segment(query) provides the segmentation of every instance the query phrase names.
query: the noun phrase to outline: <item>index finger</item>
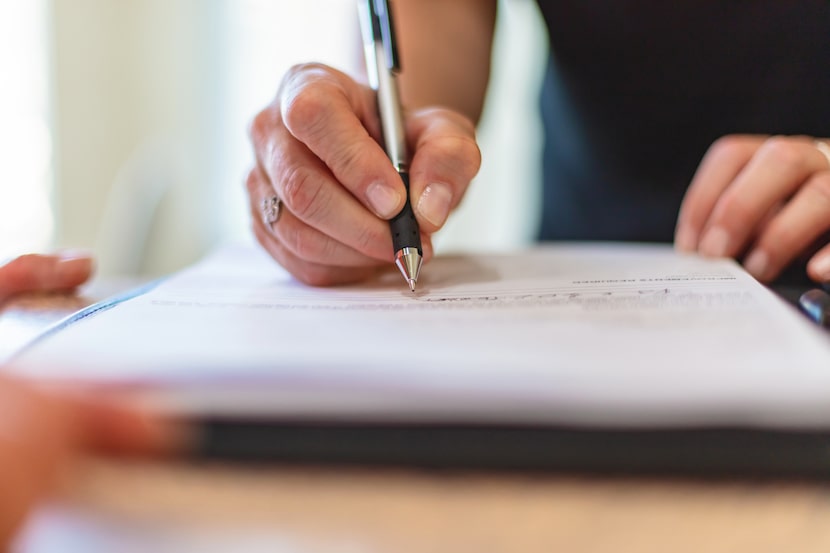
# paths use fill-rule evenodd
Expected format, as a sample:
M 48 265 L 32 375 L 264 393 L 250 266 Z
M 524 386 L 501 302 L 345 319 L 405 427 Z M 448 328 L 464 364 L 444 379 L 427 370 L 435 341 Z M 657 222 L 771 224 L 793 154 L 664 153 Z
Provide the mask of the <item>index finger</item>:
M 678 217 L 675 242 L 677 247 L 682 251 L 690 252 L 697 249 L 702 233 L 710 216 L 722 193 L 748 163 L 754 153 L 767 137 L 748 135 L 732 135 L 721 138 L 713 143 L 704 156 L 690 184 L 682 203 Z
M 71 290 L 88 280 L 93 270 L 93 262 L 91 257 L 86 255 L 69 254 L 46 255 L 30 254 L 21 256 L 0 267 L 0 301 L 4 301 L 14 294 L 39 291 L 52 291 Z
M 779 205 L 786 202 L 815 172 L 826 168 L 828 160 L 813 146 L 811 141 L 801 137 L 789 137 L 775 136 L 767 139 L 757 150 L 752 158 L 719 197 L 704 227 L 704 235 L 699 245 L 702 254 L 718 256 L 733 256 L 744 250 L 766 216 Z
M 287 75 L 280 93 L 280 115 L 289 132 L 325 163 L 337 180 L 361 202 L 381 218 L 388 219 L 399 213 L 403 207 L 405 190 L 399 176 L 375 137 L 380 138 L 381 132 L 379 128 L 374 91 L 358 84 L 345 74 L 321 65 L 311 64 L 296 67 Z

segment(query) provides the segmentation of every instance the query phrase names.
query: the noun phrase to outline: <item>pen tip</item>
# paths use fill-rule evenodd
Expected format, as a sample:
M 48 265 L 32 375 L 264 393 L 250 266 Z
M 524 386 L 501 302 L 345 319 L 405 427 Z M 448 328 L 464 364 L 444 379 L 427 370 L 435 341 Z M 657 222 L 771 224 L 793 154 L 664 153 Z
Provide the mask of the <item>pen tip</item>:
M 421 266 L 423 260 L 419 250 L 415 248 L 406 247 L 398 251 L 396 255 L 395 263 L 409 286 L 411 291 L 415 292 L 415 285 L 417 282 Z

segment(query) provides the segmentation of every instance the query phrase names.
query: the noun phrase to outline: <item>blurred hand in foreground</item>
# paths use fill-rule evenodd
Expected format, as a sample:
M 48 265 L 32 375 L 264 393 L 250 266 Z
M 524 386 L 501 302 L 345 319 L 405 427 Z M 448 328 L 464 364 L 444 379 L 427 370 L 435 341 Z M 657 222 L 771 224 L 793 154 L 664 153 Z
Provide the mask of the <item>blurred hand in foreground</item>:
M 63 254 L 58 253 L 52 255 L 30 254 L 18 257 L 0 266 L 0 302 L 5 301 L 15 294 L 31 292 L 70 291 L 87 281 L 93 272 L 93 259 L 87 255 Z
M 0 375 L 0 551 L 4 551 L 30 509 L 57 487 L 61 476 L 79 456 L 86 454 L 137 456 L 159 455 L 176 450 L 181 442 L 179 433 L 166 423 L 133 409 L 97 397 L 93 399 L 79 394 L 48 392 L 32 385 Z M 0 303 L 16 294 L 27 292 L 69 291 L 87 281 L 92 271 L 93 261 L 89 256 L 66 255 L 33 255 L 20 256 L 0 267 Z

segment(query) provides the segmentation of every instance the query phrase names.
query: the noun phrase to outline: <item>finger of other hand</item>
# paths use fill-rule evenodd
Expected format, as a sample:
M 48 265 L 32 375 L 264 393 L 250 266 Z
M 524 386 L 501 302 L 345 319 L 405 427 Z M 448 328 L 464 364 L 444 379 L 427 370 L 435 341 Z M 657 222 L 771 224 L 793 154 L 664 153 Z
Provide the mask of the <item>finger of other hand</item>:
M 93 270 L 93 260 L 89 255 L 66 254 L 46 255 L 31 254 L 21 256 L 0 267 L 0 301 L 18 293 L 40 291 L 54 291 L 71 290 L 88 280 Z
M 0 489 L 2 493 L 0 504 L 0 548 L 12 537 L 30 508 L 56 485 L 61 468 L 66 464 L 72 450 L 72 426 L 61 403 L 53 401 L 29 387 L 15 380 L 0 377 L 0 403 L 4 413 L 0 420 Z
M 762 281 L 772 280 L 798 255 L 805 250 L 830 228 L 830 171 L 815 173 L 790 201 L 769 222 L 744 260 L 744 266 L 753 276 Z
M 814 173 L 825 169 L 827 164 L 822 154 L 813 146 L 812 141 L 797 137 L 771 137 L 764 142 L 750 161 L 721 195 L 708 220 L 699 247 L 701 254 L 713 256 L 734 256 L 743 251 L 763 220 L 774 207 L 788 200 Z
M 814 254 L 808 263 L 807 268 L 808 275 L 815 281 L 823 283 L 830 283 L 830 244 L 823 246 L 818 252 Z
M 721 195 L 746 165 L 765 137 L 732 135 L 720 139 L 713 143 L 703 158 L 699 167 L 690 184 L 683 201 L 679 215 L 675 235 L 675 245 L 680 251 L 689 252 L 697 250 L 704 228 Z
M 408 120 L 407 129 L 408 139 L 414 146 L 414 155 L 410 170 L 411 196 L 414 210 L 422 229 L 428 232 L 435 232 L 443 226 L 452 210 L 458 205 L 481 164 L 481 154 L 475 138 L 475 128 L 472 122 L 460 114 L 441 108 L 430 108 L 414 112 Z
M 2 493 L 0 504 L 0 547 L 13 536 L 29 509 L 58 485 L 59 479 L 75 457 L 83 453 L 96 453 L 109 455 L 152 456 L 185 451 L 194 441 L 181 425 L 176 425 L 125 406 L 75 394 L 48 392 L 16 380 L 0 377 L 0 404 L 3 408 L 3 415 L 0 419 L 0 489 Z

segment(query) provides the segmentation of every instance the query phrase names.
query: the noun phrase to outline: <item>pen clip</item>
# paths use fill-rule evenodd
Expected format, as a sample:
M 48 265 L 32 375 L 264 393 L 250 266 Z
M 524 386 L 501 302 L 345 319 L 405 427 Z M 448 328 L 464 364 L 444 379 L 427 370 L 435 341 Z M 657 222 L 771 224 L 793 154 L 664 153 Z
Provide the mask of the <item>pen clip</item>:
M 386 57 L 388 69 L 393 72 L 399 72 L 401 68 L 398 52 L 396 36 L 394 26 L 391 6 L 389 0 L 374 0 L 374 13 L 375 21 L 379 26 L 382 41 Z
M 376 46 L 378 41 L 382 41 L 379 24 L 375 13 L 374 0 L 359 0 L 357 4 L 360 27 L 362 36 L 366 63 L 367 76 L 370 87 L 376 91 L 379 87 L 379 63 Z

